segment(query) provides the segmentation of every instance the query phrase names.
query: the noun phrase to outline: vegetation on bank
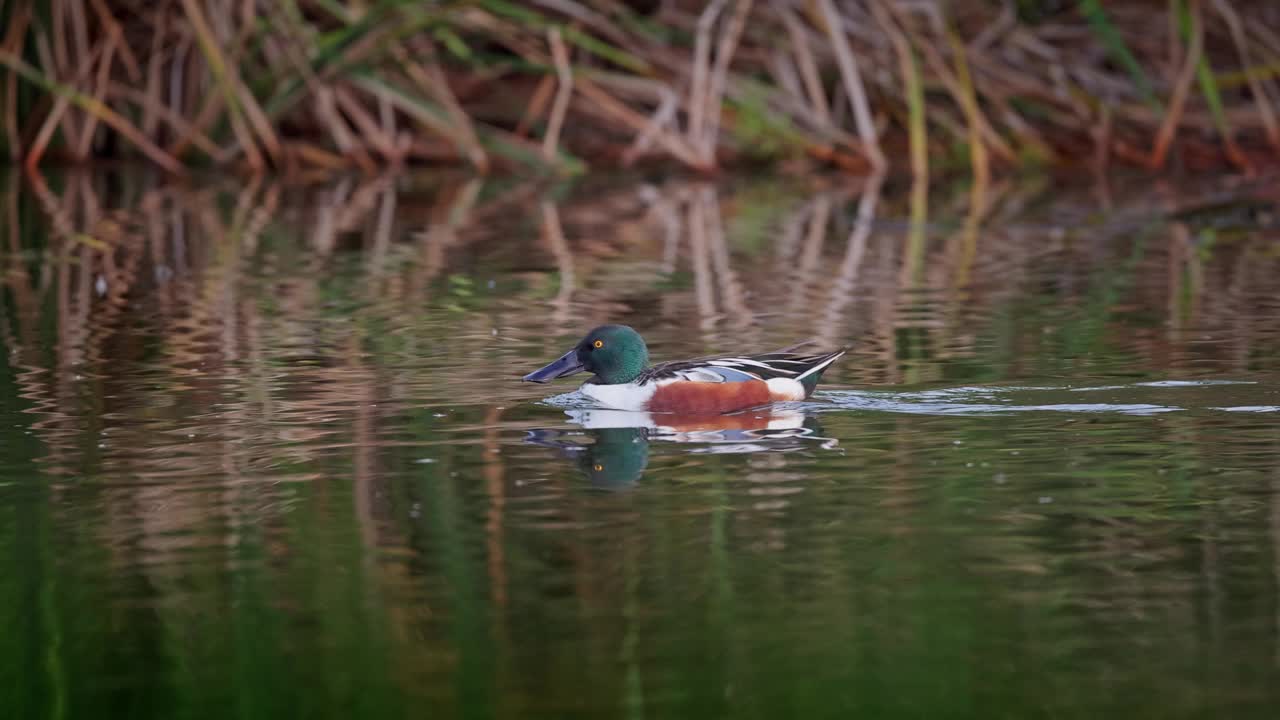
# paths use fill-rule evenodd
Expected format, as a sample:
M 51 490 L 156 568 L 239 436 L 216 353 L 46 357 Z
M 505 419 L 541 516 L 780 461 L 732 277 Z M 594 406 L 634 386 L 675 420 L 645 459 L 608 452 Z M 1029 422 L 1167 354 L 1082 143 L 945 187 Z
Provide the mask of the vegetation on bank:
M 940 162 L 967 165 L 981 178 L 994 166 L 1036 161 L 1123 160 L 1162 169 L 1173 154 L 1189 165 L 1230 164 L 1247 171 L 1274 160 L 1280 148 L 1280 5 L 1270 0 L 989 0 L 904 2 L 892 0 L 472 0 L 445 3 L 416 0 L 164 0 L 0 0 L 0 149 L 32 167 L 44 161 L 142 157 L 175 174 L 191 166 L 292 170 L 383 166 L 403 162 L 461 162 L 481 171 L 511 165 L 569 170 L 659 160 L 703 171 L 742 161 L 813 161 L 859 173 L 898 165 L 925 176 Z

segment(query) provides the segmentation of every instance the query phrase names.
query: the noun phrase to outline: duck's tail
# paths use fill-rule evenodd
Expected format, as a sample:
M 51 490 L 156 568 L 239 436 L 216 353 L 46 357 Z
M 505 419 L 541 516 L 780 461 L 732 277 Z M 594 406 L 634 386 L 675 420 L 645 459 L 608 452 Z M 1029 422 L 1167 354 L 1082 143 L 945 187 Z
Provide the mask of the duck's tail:
M 845 354 L 848 349 L 847 347 L 824 355 L 820 355 L 812 357 L 812 364 L 807 367 L 798 375 L 794 379 L 801 383 L 805 390 L 805 397 L 807 398 L 812 395 L 825 369 Z

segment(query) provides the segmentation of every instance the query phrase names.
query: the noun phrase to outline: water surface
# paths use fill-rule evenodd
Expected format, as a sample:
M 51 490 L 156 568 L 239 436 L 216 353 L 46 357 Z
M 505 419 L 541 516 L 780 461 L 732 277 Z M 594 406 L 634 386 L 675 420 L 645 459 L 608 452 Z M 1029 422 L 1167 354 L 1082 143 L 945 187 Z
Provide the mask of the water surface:
M 969 187 L 935 189 L 927 224 L 908 220 L 905 187 L 832 187 L 770 179 L 706 184 L 618 177 L 552 187 L 433 175 L 300 187 L 216 182 L 172 188 L 129 174 L 7 182 L 0 211 L 0 623 L 0 700 L 9 718 L 566 717 L 1272 717 L 1280 692 L 1280 258 L 1273 204 L 1223 178 L 1189 186 L 1140 182 L 1108 188 L 1031 180 L 991 188 L 982 213 L 968 213 Z M 775 348 L 806 338 L 852 348 L 811 401 L 712 421 L 600 411 L 573 392 L 574 384 L 523 386 L 518 377 L 561 353 L 585 329 L 608 320 L 638 327 L 658 359 Z

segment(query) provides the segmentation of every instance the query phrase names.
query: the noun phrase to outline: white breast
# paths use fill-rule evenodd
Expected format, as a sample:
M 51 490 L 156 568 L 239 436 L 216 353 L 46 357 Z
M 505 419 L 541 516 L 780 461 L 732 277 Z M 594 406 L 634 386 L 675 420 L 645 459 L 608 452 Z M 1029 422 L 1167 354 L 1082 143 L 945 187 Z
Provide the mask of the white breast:
M 788 378 L 772 378 L 767 381 L 771 396 L 774 401 L 799 401 L 805 399 L 805 389 L 801 382 Z
M 644 410 L 647 402 L 654 394 L 657 387 L 656 383 L 651 382 L 642 385 L 628 384 L 607 385 L 591 383 L 584 384 L 581 388 L 581 392 L 586 396 L 607 407 L 624 410 L 631 410 L 635 411 Z

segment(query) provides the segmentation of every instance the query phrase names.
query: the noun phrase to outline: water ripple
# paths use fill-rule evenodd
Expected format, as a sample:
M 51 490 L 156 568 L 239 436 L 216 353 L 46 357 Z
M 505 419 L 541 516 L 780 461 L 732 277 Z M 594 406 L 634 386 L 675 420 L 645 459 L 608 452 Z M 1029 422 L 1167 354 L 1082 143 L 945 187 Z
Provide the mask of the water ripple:
M 1170 380 L 1090 387 L 1018 386 L 945 388 L 902 392 L 826 390 L 815 394 L 816 399 L 827 400 L 838 409 L 934 415 L 982 415 L 1035 412 L 1137 415 L 1149 415 L 1189 411 L 1246 412 L 1277 412 L 1280 408 L 1272 405 L 1220 405 L 1222 394 L 1217 391 L 1209 399 L 1183 394 L 1177 396 L 1178 402 L 1139 401 L 1146 390 L 1187 390 L 1233 386 L 1250 386 L 1250 395 L 1279 392 L 1254 381 L 1203 379 L 1191 381 Z M 1085 392 L 1109 392 L 1116 396 L 1112 402 L 1077 403 L 1062 394 Z

